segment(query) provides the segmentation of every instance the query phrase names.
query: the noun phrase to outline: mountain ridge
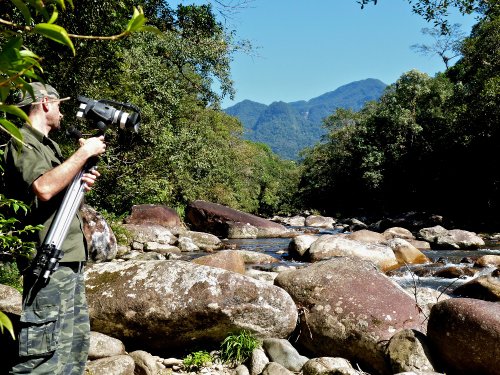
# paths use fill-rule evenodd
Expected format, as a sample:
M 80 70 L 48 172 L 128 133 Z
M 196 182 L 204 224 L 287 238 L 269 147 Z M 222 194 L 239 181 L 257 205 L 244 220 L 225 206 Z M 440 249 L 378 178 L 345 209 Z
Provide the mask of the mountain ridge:
M 319 141 L 325 132 L 322 126 L 322 120 L 339 108 L 343 108 L 355 110 L 360 110 L 366 102 L 379 99 L 387 85 L 378 79 L 368 78 L 363 80 L 351 82 L 336 89 L 311 99 L 291 102 L 275 101 L 268 105 L 246 99 L 224 110 L 227 114 L 237 117 L 244 126 L 244 138 L 253 141 L 268 144 L 273 151 L 285 159 L 298 160 L 300 150 L 312 146 Z

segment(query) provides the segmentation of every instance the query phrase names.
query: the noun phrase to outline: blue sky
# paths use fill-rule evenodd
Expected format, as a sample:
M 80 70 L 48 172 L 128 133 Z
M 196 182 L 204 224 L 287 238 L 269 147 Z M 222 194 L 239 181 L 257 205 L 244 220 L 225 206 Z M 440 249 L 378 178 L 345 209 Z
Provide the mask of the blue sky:
M 411 12 L 411 7 L 406 0 L 379 0 L 377 5 L 368 5 L 362 11 L 356 0 L 251 0 L 248 5 L 225 21 L 228 28 L 236 31 L 237 38 L 249 40 L 256 49 L 252 55 L 237 53 L 231 65 L 232 77 L 236 91 L 234 100 L 225 99 L 221 105 L 225 108 L 246 99 L 266 104 L 276 101 L 288 102 L 313 98 L 351 82 L 368 78 L 377 78 L 387 84 L 395 82 L 401 74 L 412 69 L 416 69 L 431 75 L 444 70 L 444 64 L 438 56 L 422 56 L 410 49 L 412 44 L 432 44 L 431 40 L 421 33 L 421 28 L 433 26 Z M 472 26 L 475 22 L 472 16 L 463 17 L 456 14 L 450 17 L 451 23 L 460 23 L 464 32 L 468 35 Z M 177 0 L 168 2 L 173 7 L 180 2 L 187 4 L 205 2 Z

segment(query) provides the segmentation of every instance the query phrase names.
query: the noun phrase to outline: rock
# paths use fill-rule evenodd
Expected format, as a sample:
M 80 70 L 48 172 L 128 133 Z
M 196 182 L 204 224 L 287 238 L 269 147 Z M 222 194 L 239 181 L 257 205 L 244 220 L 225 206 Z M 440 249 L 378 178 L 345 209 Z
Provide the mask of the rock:
M 130 356 L 126 355 L 119 355 L 117 356 L 109 357 L 95 360 L 87 363 L 85 371 L 85 374 L 100 375 L 134 375 L 134 371 L 135 367 L 134 360 Z
M 433 355 L 447 373 L 456 375 L 469 374 L 496 375 L 500 374 L 500 346 L 498 342 L 500 335 L 500 303 L 490 302 L 467 298 L 453 298 L 438 303 L 432 308 L 428 324 L 427 334 Z
M 440 301 L 442 301 L 451 298 L 450 296 L 435 289 L 430 288 L 426 287 L 416 287 L 416 289 L 413 287 L 409 287 L 405 289 L 407 293 L 411 295 L 420 309 L 421 309 L 424 316 L 429 317 L 432 306 Z
M 424 318 L 418 314 L 414 300 L 394 282 L 375 268 L 371 262 L 347 257 L 338 257 L 330 260 L 316 263 L 304 268 L 280 273 L 275 280 L 275 284 L 285 289 L 302 309 L 300 320 L 301 333 L 297 342 L 314 356 L 337 356 L 345 358 L 354 363 L 359 363 L 377 373 L 389 373 L 385 356 L 384 341 L 389 340 L 395 332 L 404 328 L 421 329 Z
M 491 266 L 496 267 L 500 266 L 500 255 L 483 255 L 475 261 L 474 265 L 480 267 L 486 267 Z
M 280 260 L 270 255 L 249 250 L 233 250 L 242 257 L 246 265 L 247 264 L 265 264 L 278 263 L 281 261 Z
M 178 239 L 176 244 L 179 249 L 183 252 L 190 252 L 199 251 L 200 249 L 194 242 L 191 238 L 183 236 L 180 236 Z
M 160 369 L 156 360 L 152 355 L 145 351 L 139 350 L 129 353 L 129 356 L 133 358 L 135 365 L 134 375 L 156 375 L 159 373 Z
M 211 345 L 219 345 L 228 334 L 245 329 L 262 338 L 269 337 L 283 338 L 288 336 L 295 327 L 297 316 L 296 306 L 290 296 L 282 289 L 236 273 L 183 261 L 131 261 L 126 262 L 96 264 L 86 270 L 87 299 L 93 329 L 106 334 L 111 334 L 124 342 L 127 348 L 145 350 L 154 354 L 195 348 L 202 343 L 206 346 Z
M 416 248 L 420 250 L 430 250 L 431 248 L 430 243 L 426 241 L 416 240 L 412 239 L 414 240 L 408 240 L 408 242 Z
M 400 238 L 394 238 L 389 240 L 388 240 L 387 244 L 393 251 L 399 264 L 401 265 L 408 264 L 415 264 L 430 263 L 430 260 L 420 251 L 404 239 Z
M 400 227 L 393 227 L 386 229 L 383 233 L 384 238 L 388 240 L 392 239 L 393 238 L 400 238 L 408 240 L 414 240 L 415 238 L 411 231 L 407 229 Z
M 179 216 L 176 211 L 164 205 L 144 204 L 140 205 L 133 205 L 131 215 L 124 220 L 125 224 L 146 225 L 158 225 L 170 229 L 173 233 L 177 233 L 184 228 Z
M 359 373 L 353 369 L 349 361 L 343 358 L 337 357 L 319 357 L 317 358 L 311 359 L 305 363 L 302 369 L 302 375 L 320 375 L 339 374 L 335 370 L 346 369 L 352 369 L 354 375 Z
M 348 224 L 348 228 L 350 232 L 353 232 L 365 229 L 368 229 L 368 226 L 363 222 L 358 219 L 354 218 L 350 218 L 345 221 L 346 224 Z
M 458 287 L 453 290 L 453 294 L 457 296 L 473 298 L 494 302 L 500 302 L 500 278 L 492 275 L 483 275 L 485 276 L 480 276 Z
M 347 256 L 371 261 L 376 265 L 383 270 L 390 269 L 398 264 L 393 251 L 388 247 L 383 245 L 363 243 L 346 238 L 344 235 L 322 235 L 312 244 L 309 250 L 309 260 L 313 262 L 330 258 L 336 256 Z
M 346 238 L 356 241 L 364 243 L 378 244 L 385 243 L 386 239 L 382 234 L 366 229 L 363 229 L 356 231 L 347 235 L 346 234 Z
M 420 332 L 408 329 L 404 329 L 392 336 L 387 347 L 387 355 L 391 364 L 393 373 L 408 371 L 435 371 L 431 361 L 426 336 Z
M 305 218 L 305 226 L 323 228 L 333 228 L 334 223 L 335 225 L 335 220 L 331 217 L 327 217 L 316 215 L 310 215 Z
M 306 221 L 305 217 L 296 215 L 298 216 L 289 217 L 286 223 L 291 226 L 295 226 L 300 227 L 305 226 L 305 221 Z
M 181 235 L 192 239 L 193 243 L 197 246 L 202 250 L 209 251 L 220 249 L 223 245 L 220 239 L 216 236 L 212 234 L 208 233 L 192 231 L 187 231 L 182 233 Z
M 84 235 L 88 246 L 89 258 L 93 261 L 97 262 L 113 260 L 117 254 L 117 243 L 116 238 L 111 228 L 106 221 L 103 216 L 94 209 L 88 205 L 84 204 L 80 211 L 82 218 Z
M 228 224 L 235 223 L 247 223 L 258 228 L 257 237 L 279 237 L 287 233 L 287 229 L 282 225 L 263 218 L 230 208 L 219 204 L 198 200 L 189 204 L 186 210 L 186 218 L 195 230 L 207 231 L 220 237 L 224 238 L 228 238 Z
M 275 362 L 269 362 L 264 369 L 262 373 L 262 375 L 293 375 L 293 372 L 290 371 L 283 366 Z
M 249 370 L 245 365 L 241 364 L 237 366 L 234 371 L 235 373 L 235 375 L 248 375 L 250 374 Z
M 124 228 L 131 233 L 133 237 L 133 241 L 139 244 L 144 244 L 150 242 L 154 242 L 160 244 L 168 244 L 173 245 L 177 240 L 176 236 L 168 229 L 160 225 L 153 224 L 147 225 L 124 224 Z
M 300 235 L 292 239 L 288 247 L 289 252 L 292 257 L 302 258 L 309 249 L 312 243 L 318 239 L 318 236 L 310 235 L 304 234 L 306 235 Z
M 276 362 L 280 364 L 286 368 L 291 371 L 297 372 L 301 370 L 302 366 L 308 361 L 308 358 L 299 354 L 289 341 L 284 339 L 279 339 L 271 338 L 263 340 L 263 347 L 269 358 L 271 362 Z
M 246 271 L 246 275 L 260 281 L 268 283 L 272 285 L 274 284 L 274 280 L 278 274 L 278 272 L 273 272 L 263 271 L 252 269 L 250 269 Z
M 7 313 L 18 315 L 20 316 L 22 311 L 22 296 L 20 292 L 11 286 L 0 284 L 0 311 Z
M 90 336 L 90 344 L 88 356 L 89 359 L 92 360 L 126 354 L 124 344 L 119 340 L 104 334 L 95 331 L 91 331 Z
M 478 271 L 467 267 L 449 266 L 448 266 L 438 270 L 434 273 L 434 277 L 438 277 L 452 279 L 459 278 L 463 276 L 472 276 Z
M 437 248 L 452 249 L 475 249 L 485 245 L 484 240 L 475 233 L 458 229 L 448 230 L 443 227 L 438 225 L 438 226 L 428 228 L 424 228 L 419 231 L 419 236 L 432 244 Z
M 269 360 L 264 351 L 262 348 L 257 348 L 252 351 L 252 353 L 249 362 L 249 370 L 251 375 L 257 375 L 261 374 L 265 367 L 269 362 Z
M 245 275 L 245 263 L 243 259 L 236 251 L 232 250 L 225 250 L 216 253 L 200 257 L 193 260 L 194 263 L 198 264 L 212 267 L 216 267 Z
M 143 250 L 146 251 L 153 251 L 160 254 L 164 255 L 171 254 L 180 254 L 182 250 L 175 246 L 168 244 L 163 244 L 156 242 L 146 242 L 144 245 Z
M 227 238 L 234 239 L 253 239 L 258 237 L 258 232 L 259 232 L 258 228 L 248 223 L 234 222 L 230 222 L 226 225 L 228 226 L 227 234 Z

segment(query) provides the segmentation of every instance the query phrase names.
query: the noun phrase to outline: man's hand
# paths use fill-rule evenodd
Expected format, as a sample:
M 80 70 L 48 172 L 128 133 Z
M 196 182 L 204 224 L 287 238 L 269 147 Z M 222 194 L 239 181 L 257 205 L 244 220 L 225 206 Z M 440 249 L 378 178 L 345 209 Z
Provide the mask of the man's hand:
M 96 180 L 100 175 L 100 174 L 95 168 L 88 173 L 84 173 L 81 180 L 85 183 L 84 187 L 85 191 L 90 191 Z
M 86 153 L 88 158 L 93 156 L 97 156 L 105 152 L 106 148 L 106 144 L 104 142 L 104 136 L 100 136 L 98 137 L 94 137 L 86 139 L 80 138 L 79 141 L 80 145 L 80 149 Z

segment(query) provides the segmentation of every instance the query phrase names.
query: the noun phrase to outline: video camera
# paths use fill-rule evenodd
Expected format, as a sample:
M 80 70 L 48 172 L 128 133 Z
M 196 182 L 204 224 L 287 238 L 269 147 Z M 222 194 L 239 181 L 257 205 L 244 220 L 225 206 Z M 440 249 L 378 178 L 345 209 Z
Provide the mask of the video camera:
M 101 131 L 105 131 L 108 125 L 118 124 L 121 130 L 132 129 L 137 133 L 139 128 L 141 115 L 138 107 L 129 103 L 123 103 L 112 100 L 95 100 L 82 96 L 78 96 L 78 98 L 80 105 L 76 115 L 79 118 L 85 118 L 94 122 L 97 129 Z M 130 113 L 115 108 L 111 105 L 119 106 L 131 110 Z

